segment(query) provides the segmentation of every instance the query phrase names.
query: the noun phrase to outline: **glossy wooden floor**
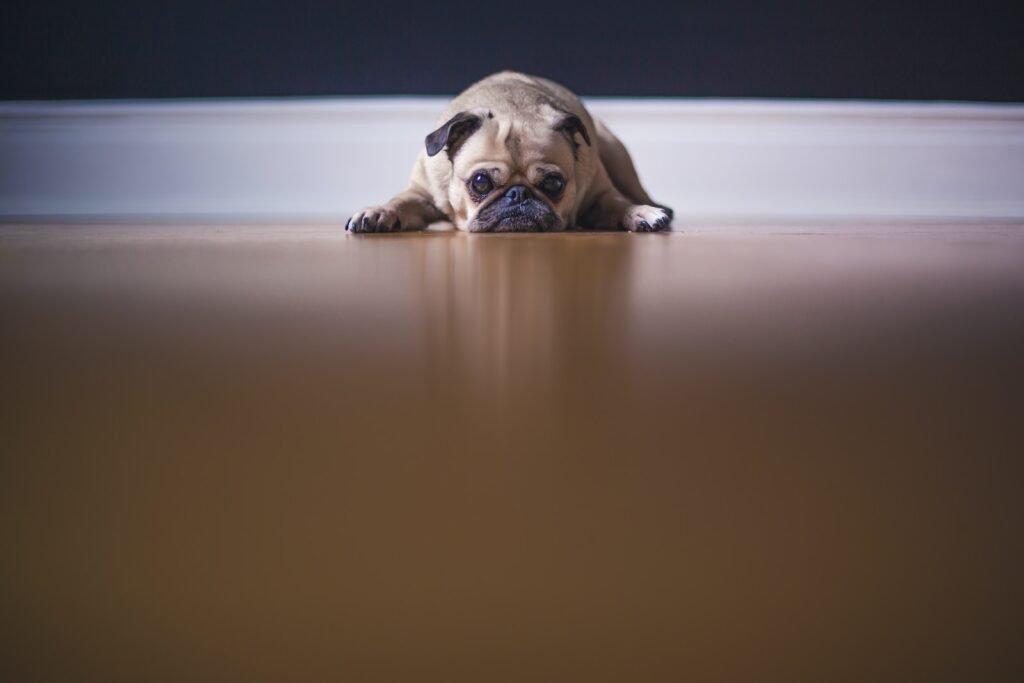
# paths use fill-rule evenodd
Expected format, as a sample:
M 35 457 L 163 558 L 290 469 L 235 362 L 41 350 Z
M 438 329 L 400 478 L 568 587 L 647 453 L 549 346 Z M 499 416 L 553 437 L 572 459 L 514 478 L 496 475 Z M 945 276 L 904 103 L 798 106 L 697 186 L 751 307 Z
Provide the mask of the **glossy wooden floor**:
M 1024 227 L 991 226 L 738 228 L 669 234 L 473 235 L 442 233 L 347 237 L 334 227 L 0 226 L 2 457 L 0 461 L 0 657 L 6 680 L 477 681 L 808 681 L 1013 680 L 1022 673 L 1024 521 Z

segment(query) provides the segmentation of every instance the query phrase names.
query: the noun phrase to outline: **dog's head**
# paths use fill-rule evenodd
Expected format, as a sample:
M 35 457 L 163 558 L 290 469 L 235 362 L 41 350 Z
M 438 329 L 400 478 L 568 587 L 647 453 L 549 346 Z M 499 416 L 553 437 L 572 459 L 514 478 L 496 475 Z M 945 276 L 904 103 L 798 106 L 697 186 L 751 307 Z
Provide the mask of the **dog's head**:
M 508 111 L 492 109 L 459 112 L 426 137 L 427 155 L 433 156 L 445 151 L 452 163 L 452 176 L 447 188 L 457 226 L 475 232 L 524 231 L 549 231 L 562 230 L 569 226 L 578 189 L 576 171 L 580 145 L 591 145 L 589 131 L 578 116 L 552 107 L 524 114 L 513 107 Z

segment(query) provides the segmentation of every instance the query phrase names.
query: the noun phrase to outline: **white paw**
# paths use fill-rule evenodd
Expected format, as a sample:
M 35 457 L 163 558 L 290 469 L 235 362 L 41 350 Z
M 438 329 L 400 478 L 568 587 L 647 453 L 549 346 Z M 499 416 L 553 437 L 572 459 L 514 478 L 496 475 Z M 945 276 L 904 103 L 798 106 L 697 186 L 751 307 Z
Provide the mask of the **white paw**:
M 623 219 L 623 227 L 630 231 L 639 232 L 658 231 L 668 227 L 672 217 L 665 209 L 644 205 L 633 205 L 628 208 Z

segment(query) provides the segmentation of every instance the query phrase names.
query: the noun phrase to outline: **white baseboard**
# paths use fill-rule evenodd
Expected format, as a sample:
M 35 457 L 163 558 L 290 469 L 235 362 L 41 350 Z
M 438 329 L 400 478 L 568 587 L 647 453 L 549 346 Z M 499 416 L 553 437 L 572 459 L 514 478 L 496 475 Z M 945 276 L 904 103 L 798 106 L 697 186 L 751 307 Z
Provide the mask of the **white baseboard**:
M 115 103 L 0 103 L 0 220 L 151 218 L 161 220 L 340 220 L 355 208 L 382 202 L 405 185 L 414 157 L 445 103 L 441 98 L 341 98 L 308 100 Z M 652 196 L 677 210 L 677 222 L 720 221 L 1011 220 L 1024 218 L 1024 105 L 593 99 L 588 106 L 625 141 Z

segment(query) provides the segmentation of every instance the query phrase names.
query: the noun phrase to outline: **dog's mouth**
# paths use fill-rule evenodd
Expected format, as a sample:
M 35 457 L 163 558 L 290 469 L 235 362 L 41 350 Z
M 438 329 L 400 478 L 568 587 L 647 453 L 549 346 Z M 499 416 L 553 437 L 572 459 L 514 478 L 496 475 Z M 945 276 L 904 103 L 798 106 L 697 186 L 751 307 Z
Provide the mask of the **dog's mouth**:
M 468 224 L 468 229 L 473 232 L 533 232 L 556 231 L 564 228 L 562 221 L 546 204 L 537 200 L 531 200 L 512 207 L 493 204 L 483 208 L 477 216 Z

